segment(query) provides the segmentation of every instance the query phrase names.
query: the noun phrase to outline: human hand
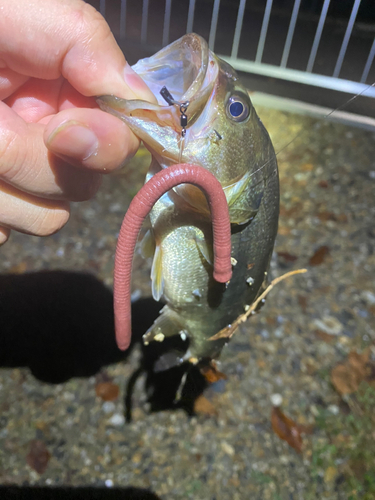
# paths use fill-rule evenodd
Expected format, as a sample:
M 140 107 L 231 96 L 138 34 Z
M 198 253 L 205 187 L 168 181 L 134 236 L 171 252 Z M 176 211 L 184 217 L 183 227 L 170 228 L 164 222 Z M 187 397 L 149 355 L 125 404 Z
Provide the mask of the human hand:
M 19 0 L 15 2 L 0 0 L 0 245 L 7 240 L 11 229 L 40 236 L 52 234 L 60 229 L 69 219 L 69 201 L 83 201 L 94 195 L 100 184 L 101 174 L 113 171 L 136 152 L 140 142 L 122 121 L 98 109 L 93 96 L 113 93 L 124 98 L 154 100 L 153 95 L 145 84 L 130 68 L 102 16 L 89 5 L 80 0 Z

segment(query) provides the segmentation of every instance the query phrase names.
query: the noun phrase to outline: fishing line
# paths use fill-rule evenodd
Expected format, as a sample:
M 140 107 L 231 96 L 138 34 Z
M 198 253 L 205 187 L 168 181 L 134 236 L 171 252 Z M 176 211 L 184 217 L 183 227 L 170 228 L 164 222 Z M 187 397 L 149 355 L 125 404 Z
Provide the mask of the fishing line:
M 375 86 L 375 82 L 370 84 L 363 90 L 359 93 L 352 97 L 336 108 L 332 110 L 320 120 L 324 121 L 338 111 L 346 108 L 349 104 L 353 102 L 359 97 L 369 90 L 368 89 Z M 303 128 L 298 134 L 275 153 L 276 157 L 288 147 L 297 139 L 307 131 Z M 261 167 L 255 171 L 251 173 L 250 177 L 254 175 L 260 171 L 270 163 L 274 159 L 270 158 L 269 160 L 264 163 Z M 313 129 L 317 127 L 320 122 L 320 121 L 314 125 Z
M 168 90 L 166 86 L 163 86 L 160 93 L 163 98 L 170 106 L 175 105 L 179 107 L 180 115 L 181 137 L 179 143 L 179 163 L 183 162 L 182 161 L 182 157 L 185 143 L 186 129 L 188 122 L 188 118 L 186 112 L 190 103 L 189 101 L 180 102 L 174 99 L 172 95 Z
M 182 102 L 175 100 L 171 94 L 168 90 L 166 86 L 163 86 L 160 92 L 161 95 L 164 99 L 169 105 L 178 105 L 179 109 L 181 116 L 180 115 L 181 134 L 182 138 L 184 138 L 186 134 L 186 128 L 188 123 L 188 119 L 186 113 L 186 112 L 190 103 L 189 101 Z

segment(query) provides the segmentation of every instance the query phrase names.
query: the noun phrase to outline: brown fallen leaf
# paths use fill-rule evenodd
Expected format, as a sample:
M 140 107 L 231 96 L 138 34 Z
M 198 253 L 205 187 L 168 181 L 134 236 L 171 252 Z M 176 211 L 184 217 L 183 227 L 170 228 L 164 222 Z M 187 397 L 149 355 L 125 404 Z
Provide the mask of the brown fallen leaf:
M 102 382 L 97 384 L 95 388 L 96 394 L 100 398 L 105 401 L 113 401 L 117 399 L 119 395 L 119 386 L 116 384 L 112 382 Z
M 351 351 L 348 356 L 347 361 L 338 365 L 332 369 L 331 376 L 331 381 L 337 391 L 342 395 L 356 392 L 361 382 L 366 381 L 372 385 L 374 385 L 375 373 L 375 364 L 370 359 L 370 349 L 367 349 L 360 354 L 355 351 Z
M 261 369 L 263 369 L 267 367 L 267 364 L 265 360 L 263 359 L 258 359 L 256 362 L 258 367 Z
M 300 306 L 304 313 L 306 311 L 308 304 L 308 300 L 306 296 L 300 295 L 298 297 L 298 302 Z
M 194 405 L 194 413 L 210 416 L 216 416 L 218 413 L 215 407 L 207 398 L 202 395 L 201 395 L 195 400 Z
M 321 211 L 323 212 L 319 212 L 316 214 L 319 220 L 323 221 L 321 222 L 332 221 L 336 221 L 337 219 L 334 213 L 326 211 Z
M 326 257 L 329 253 L 330 250 L 328 246 L 320 246 L 315 252 L 309 260 L 309 265 L 312 266 L 317 266 L 322 264 Z
M 26 456 L 26 460 L 29 466 L 39 474 L 43 474 L 46 469 L 51 456 L 51 455 L 47 449 L 44 442 L 40 440 L 33 440 L 29 443 L 30 449 L 28 455 Z
M 345 363 L 337 365 L 331 372 L 331 381 L 335 388 L 341 395 L 348 394 L 355 392 L 358 388 L 360 383 L 360 379 L 357 375 L 356 371 L 351 369 L 349 365 Z
M 357 353 L 356 351 L 352 351 L 349 353 L 347 361 L 351 368 L 356 371 L 360 378 L 365 379 L 367 375 L 370 354 L 370 350 L 366 349 L 362 354 Z
M 299 453 L 302 453 L 302 444 L 301 429 L 299 425 L 291 419 L 285 415 L 279 407 L 273 405 L 271 416 L 271 422 L 272 428 L 276 435 L 286 442 Z
M 342 213 L 343 214 L 338 214 L 336 217 L 336 219 L 337 221 L 342 223 L 346 223 L 348 222 L 348 218 L 346 214 Z
M 338 471 L 336 467 L 330 466 L 325 470 L 324 475 L 324 482 L 327 484 L 332 484 L 336 478 L 338 474 Z
M 317 212 L 317 216 L 322 222 L 333 221 L 343 223 L 349 222 L 347 217 L 346 214 L 336 214 L 332 212 L 323 211 L 318 213 Z
M 280 225 L 278 229 L 278 234 L 281 235 L 289 235 L 291 233 L 291 229 L 289 227 Z
M 280 205 L 280 216 L 282 217 L 284 216 L 290 219 L 291 218 L 293 219 L 295 215 L 300 216 L 302 212 L 303 207 L 302 203 L 296 203 L 295 205 L 288 209 L 283 205 Z
M 210 364 L 211 365 L 202 367 L 200 371 L 205 378 L 207 382 L 212 383 L 216 382 L 222 379 L 226 380 L 227 376 L 222 372 L 221 372 L 217 369 L 216 365 L 212 360 Z
M 311 163 L 305 163 L 300 166 L 300 170 L 307 172 L 313 171 L 314 169 L 314 165 Z
M 27 270 L 27 262 L 23 261 L 11 267 L 9 270 L 10 273 L 18 274 L 22 274 L 26 272 Z
M 333 335 L 329 334 L 322 330 L 318 329 L 314 331 L 315 335 L 318 339 L 328 343 L 331 343 L 336 340 L 336 337 Z
M 298 258 L 299 257 L 293 254 L 291 254 L 287 252 L 278 251 L 280 252 L 277 252 L 277 255 L 283 259 L 287 262 L 295 262 Z

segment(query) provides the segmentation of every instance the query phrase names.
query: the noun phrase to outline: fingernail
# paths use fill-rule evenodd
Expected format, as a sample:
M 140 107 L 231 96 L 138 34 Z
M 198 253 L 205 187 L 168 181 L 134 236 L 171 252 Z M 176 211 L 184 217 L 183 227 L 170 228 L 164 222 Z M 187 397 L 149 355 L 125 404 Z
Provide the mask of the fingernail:
M 147 85 L 143 80 L 131 67 L 128 63 L 127 63 L 124 69 L 124 79 L 126 83 L 129 87 L 136 95 L 140 99 L 148 100 L 149 101 L 154 102 L 155 98 L 153 94 Z
M 82 161 L 97 153 L 99 143 L 98 139 L 91 129 L 79 122 L 71 120 L 62 124 L 51 133 L 47 140 L 47 147 L 55 153 L 81 160 Z

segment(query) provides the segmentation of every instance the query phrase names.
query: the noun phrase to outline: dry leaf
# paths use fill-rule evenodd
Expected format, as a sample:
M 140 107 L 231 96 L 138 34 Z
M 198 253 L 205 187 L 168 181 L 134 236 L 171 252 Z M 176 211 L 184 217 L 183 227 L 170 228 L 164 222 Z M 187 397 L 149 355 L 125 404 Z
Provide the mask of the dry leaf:
M 354 351 L 351 351 L 348 356 L 348 363 L 353 370 L 355 370 L 360 378 L 365 379 L 368 371 L 367 366 L 369 362 L 369 358 L 370 352 L 369 350 L 365 350 L 361 355 Z
M 27 270 L 27 262 L 23 261 L 11 267 L 9 270 L 10 273 L 18 274 L 22 274 L 26 272 Z
M 366 349 L 362 354 L 352 351 L 349 353 L 347 361 L 345 363 L 337 365 L 331 372 L 331 381 L 335 388 L 341 395 L 355 392 L 362 381 L 366 381 L 373 385 L 375 370 L 375 365 L 370 360 L 370 350 Z
M 326 211 L 323 211 L 316 214 L 316 215 L 320 221 L 321 220 L 322 222 L 331 221 L 336 221 L 337 219 L 334 213 Z
M 336 340 L 335 336 L 331 334 L 329 334 L 322 330 L 318 329 L 314 331 L 315 334 L 318 339 L 328 343 L 331 343 Z
M 299 295 L 298 298 L 298 302 L 301 307 L 301 309 L 304 311 L 302 312 L 306 312 L 307 307 L 308 305 L 308 301 L 306 296 Z
M 223 373 L 219 371 L 213 361 L 212 360 L 210 364 L 211 365 L 202 367 L 200 371 L 205 378 L 207 382 L 212 383 L 216 382 L 222 379 L 226 380 L 227 376 Z
M 46 469 L 51 456 L 45 445 L 43 441 L 39 440 L 32 440 L 30 443 L 30 450 L 26 458 L 28 465 L 39 474 L 43 474 Z
M 302 446 L 301 427 L 295 422 L 284 414 L 280 408 L 274 406 L 272 410 L 271 419 L 271 423 L 273 431 L 283 440 L 284 440 L 293 448 L 299 453 L 303 452 L 302 451 Z
M 305 163 L 307 164 L 304 164 L 300 166 L 300 170 L 307 172 L 313 171 L 314 169 L 314 165 L 310 163 Z
M 332 466 L 330 466 L 325 470 L 324 477 L 324 482 L 327 484 L 333 483 L 337 476 L 338 472 L 336 468 Z
M 291 233 L 291 229 L 289 227 L 280 225 L 278 229 L 278 234 L 281 235 L 289 235 Z
M 312 266 L 317 266 L 322 264 L 326 257 L 329 253 L 330 250 L 328 246 L 322 246 L 317 249 L 313 255 L 309 260 L 309 265 Z
M 285 252 L 279 251 L 281 252 L 277 252 L 277 255 L 287 262 L 295 262 L 298 258 L 299 257 L 293 254 L 287 253 L 289 252 Z
M 195 413 L 209 416 L 215 416 L 217 415 L 217 411 L 213 404 L 206 398 L 202 395 L 201 395 L 195 400 L 194 405 L 194 411 Z
M 140 452 L 136 452 L 132 457 L 131 459 L 134 464 L 140 464 L 142 461 L 142 454 Z
M 337 365 L 331 372 L 331 381 L 335 388 L 341 395 L 348 394 L 355 392 L 358 388 L 360 381 L 355 370 L 351 369 L 349 365 L 345 363 Z
M 293 218 L 291 219 L 297 218 L 294 216 L 300 216 L 302 212 L 302 203 L 296 203 L 295 205 L 288 209 L 283 205 L 280 205 L 280 215 L 281 217 L 285 216 L 289 219 Z
M 96 394 L 100 398 L 105 401 L 113 401 L 117 399 L 119 395 L 119 387 L 118 385 L 113 383 L 114 382 L 101 382 L 103 383 L 98 383 L 95 388 Z

